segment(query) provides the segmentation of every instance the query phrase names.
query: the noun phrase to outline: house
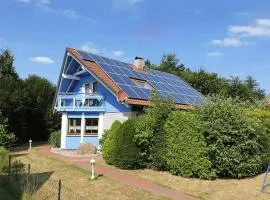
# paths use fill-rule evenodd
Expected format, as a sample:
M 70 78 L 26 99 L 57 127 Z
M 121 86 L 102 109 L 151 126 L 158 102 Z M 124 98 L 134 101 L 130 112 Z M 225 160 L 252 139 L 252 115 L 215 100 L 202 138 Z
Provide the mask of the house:
M 60 73 L 54 100 L 54 111 L 61 113 L 62 117 L 61 128 L 61 148 L 68 149 L 76 149 L 82 141 L 86 141 L 98 146 L 104 130 L 109 129 L 112 123 L 117 119 L 122 122 L 135 115 L 151 103 L 150 96 L 152 90 L 156 90 L 163 98 L 169 96 L 175 100 L 177 109 L 190 109 L 193 105 L 202 103 L 204 96 L 178 77 L 171 74 L 150 69 L 144 65 L 144 60 L 136 56 L 134 64 L 130 64 L 79 50 L 72 48 L 67 48 L 64 57 Z

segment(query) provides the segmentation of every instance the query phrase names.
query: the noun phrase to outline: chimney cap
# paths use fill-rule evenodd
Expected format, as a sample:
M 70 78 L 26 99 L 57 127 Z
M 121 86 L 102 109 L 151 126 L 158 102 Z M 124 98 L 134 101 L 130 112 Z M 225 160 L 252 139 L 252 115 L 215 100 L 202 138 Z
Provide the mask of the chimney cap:
M 141 60 L 145 60 L 141 57 L 136 56 L 135 59 L 135 60 L 140 59 Z

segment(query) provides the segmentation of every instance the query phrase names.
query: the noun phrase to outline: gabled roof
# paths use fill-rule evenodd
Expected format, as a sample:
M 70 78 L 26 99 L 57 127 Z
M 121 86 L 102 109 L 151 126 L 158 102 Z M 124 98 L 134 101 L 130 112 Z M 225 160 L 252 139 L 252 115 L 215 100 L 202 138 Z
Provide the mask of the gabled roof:
M 93 54 L 72 48 L 67 48 L 67 52 L 79 63 L 98 79 L 112 91 L 120 102 L 127 103 L 133 105 L 150 105 L 151 102 L 150 97 L 151 90 L 146 88 L 142 88 L 135 84 L 131 78 L 145 81 L 154 88 L 163 97 L 169 96 L 173 98 L 178 108 L 183 109 L 191 109 L 193 105 L 203 103 L 204 96 L 185 82 L 175 75 L 146 68 L 144 72 L 135 71 L 131 64 L 126 63 Z

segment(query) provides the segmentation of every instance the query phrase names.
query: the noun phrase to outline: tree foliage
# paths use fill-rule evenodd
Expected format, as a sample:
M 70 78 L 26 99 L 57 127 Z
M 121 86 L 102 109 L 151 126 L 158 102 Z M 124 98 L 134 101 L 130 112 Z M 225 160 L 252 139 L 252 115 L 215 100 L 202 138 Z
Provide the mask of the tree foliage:
M 33 140 L 47 140 L 51 132 L 59 129 L 60 124 L 60 120 L 58 115 L 52 113 L 52 104 L 55 91 L 55 86 L 44 78 L 33 75 L 24 80 L 20 79 L 16 72 L 13 63 L 15 58 L 9 50 L 4 50 L 0 55 L 0 114 L 1 112 L 0 119 L 2 124 L 7 123 L 7 129 L 15 134 L 19 142 L 27 142 L 30 138 Z
M 267 136 L 265 128 L 258 119 L 249 117 L 246 111 L 246 106 L 231 98 L 226 99 L 220 98 L 213 98 L 198 108 L 197 112 L 202 123 L 202 129 L 208 150 L 208 155 L 213 167 L 219 177 L 229 177 L 236 178 L 249 177 L 260 173 L 266 163 L 267 157 Z
M 169 171 L 173 174 L 178 175 L 185 177 L 195 177 L 209 179 L 215 178 L 215 172 L 211 168 L 211 163 L 207 156 L 207 147 L 203 136 L 201 132 L 200 125 L 201 123 L 196 114 L 192 112 L 176 111 L 171 114 L 167 120 L 165 125 L 166 145 L 166 150 L 165 156 Z

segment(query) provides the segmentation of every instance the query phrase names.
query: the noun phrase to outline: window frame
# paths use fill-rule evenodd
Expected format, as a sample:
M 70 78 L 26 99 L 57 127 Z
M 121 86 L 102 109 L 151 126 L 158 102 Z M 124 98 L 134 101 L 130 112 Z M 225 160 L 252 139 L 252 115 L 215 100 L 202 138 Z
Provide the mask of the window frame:
M 68 118 L 68 128 L 67 135 L 70 136 L 80 136 L 81 134 L 81 118 Z
M 98 136 L 99 124 L 99 118 L 85 118 L 84 136 Z M 89 122 L 87 121 L 92 121 L 90 125 L 86 124 Z M 89 129 L 86 128 L 89 127 L 91 128 L 92 126 L 92 129 L 87 128 Z M 97 124 L 93 124 L 96 122 Z M 90 130 L 90 132 L 87 131 Z M 93 122 L 94 120 L 95 122 Z

